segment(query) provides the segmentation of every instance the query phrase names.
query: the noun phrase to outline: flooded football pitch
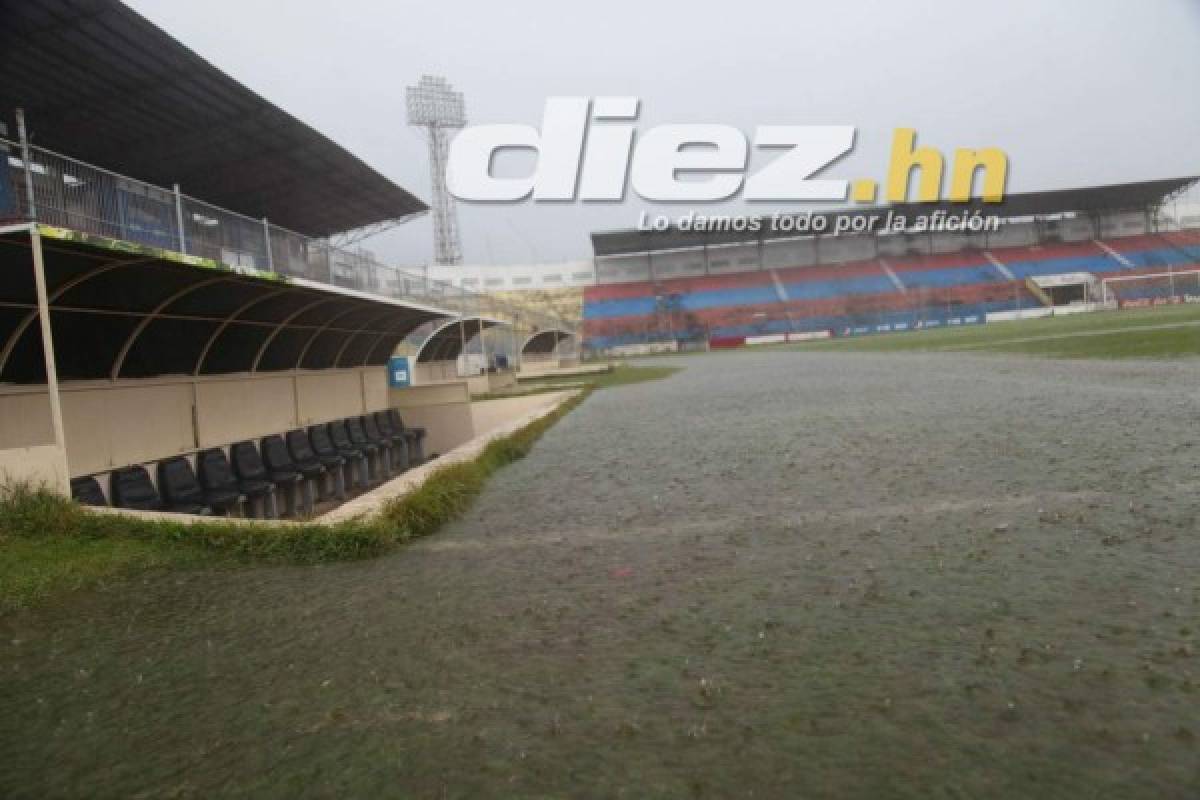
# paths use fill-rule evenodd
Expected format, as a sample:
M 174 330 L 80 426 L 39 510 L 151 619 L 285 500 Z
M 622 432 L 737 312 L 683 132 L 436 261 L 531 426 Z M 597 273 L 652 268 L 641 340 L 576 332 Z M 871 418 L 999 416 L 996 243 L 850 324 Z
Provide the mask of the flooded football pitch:
M 377 560 L 312 567 L 242 568 L 150 573 L 0 620 L 0 795 L 7 797 L 1027 797 L 1185 798 L 1200 795 L 1200 381 L 1195 362 L 1052 361 L 995 355 L 775 352 L 670 359 L 687 369 L 665 380 L 598 391 L 545 435 L 527 458 L 499 472 L 466 517 L 433 536 Z

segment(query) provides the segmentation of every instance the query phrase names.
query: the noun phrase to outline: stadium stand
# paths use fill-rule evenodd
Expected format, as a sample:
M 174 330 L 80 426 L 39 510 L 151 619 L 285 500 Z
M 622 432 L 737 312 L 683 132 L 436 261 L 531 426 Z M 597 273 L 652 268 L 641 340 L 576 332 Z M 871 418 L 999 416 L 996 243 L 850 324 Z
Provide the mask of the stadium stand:
M 748 337 L 822 331 L 837 336 L 984 322 L 988 314 L 1041 307 L 1078 294 L 1042 289 L 1043 278 L 1074 275 L 1096 293 L 1105 277 L 1200 268 L 1200 230 L 1147 232 L 1152 213 L 1128 210 L 1131 196 L 1149 205 L 1194 180 L 1184 178 L 1174 183 L 1105 188 L 1049 197 L 1017 196 L 1017 210 L 1035 214 L 1012 222 L 989 239 L 967 234 L 914 237 L 877 237 L 870 243 L 874 258 L 834 258 L 837 263 L 773 264 L 760 251 L 777 243 L 762 242 L 756 268 L 744 257 L 738 272 L 640 280 L 614 279 L 584 289 L 584 345 L 593 351 L 662 340 L 736 343 Z M 598 258 L 622 260 L 634 266 L 597 268 L 597 275 L 660 274 L 653 244 L 641 239 L 621 243 L 616 251 L 597 249 Z M 661 256 L 678 273 L 680 233 L 674 232 Z M 691 270 L 702 270 L 709 245 L 692 243 Z M 824 244 L 825 252 L 839 247 L 841 256 L 865 249 L 861 241 Z M 1087 216 L 1059 219 L 1072 205 L 1089 208 Z M 823 246 L 802 242 L 811 261 Z M 605 245 L 607 236 L 629 236 L 619 233 L 593 235 L 596 244 Z M 1150 283 L 1139 290 L 1152 293 L 1168 291 Z M 721 263 L 733 263 L 724 253 Z
M 336 500 L 423 458 L 422 431 L 406 431 L 393 405 L 429 426 L 438 441 L 459 440 L 419 402 L 421 387 L 391 385 L 387 365 L 414 332 L 459 318 L 489 315 L 523 336 L 560 323 L 541 312 L 382 262 L 363 249 L 337 246 L 337 235 L 385 228 L 426 210 L 426 204 L 333 141 L 231 78 L 118 0 L 49 0 L 3 5 L 0 68 L 0 464 L 0 471 L 100 505 L 176 510 L 203 505 L 219 513 L 277 516 L 276 496 L 304 487 L 303 511 L 312 510 L 311 482 L 327 485 L 320 501 Z M 382 456 L 371 474 L 366 454 Z

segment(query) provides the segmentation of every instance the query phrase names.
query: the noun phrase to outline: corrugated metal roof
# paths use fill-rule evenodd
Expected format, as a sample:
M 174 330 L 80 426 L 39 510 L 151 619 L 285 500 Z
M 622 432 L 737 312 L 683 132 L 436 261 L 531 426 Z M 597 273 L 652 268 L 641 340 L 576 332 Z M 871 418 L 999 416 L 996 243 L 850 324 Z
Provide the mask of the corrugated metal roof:
M 267 217 L 274 223 L 306 235 L 319 237 L 425 211 L 424 203 L 325 136 L 248 89 L 122 3 L 111 0 L 0 0 L 0 115 L 11 125 L 13 108 L 24 107 L 33 143 L 140 180 L 168 187 L 178 182 L 187 194 L 255 218 Z

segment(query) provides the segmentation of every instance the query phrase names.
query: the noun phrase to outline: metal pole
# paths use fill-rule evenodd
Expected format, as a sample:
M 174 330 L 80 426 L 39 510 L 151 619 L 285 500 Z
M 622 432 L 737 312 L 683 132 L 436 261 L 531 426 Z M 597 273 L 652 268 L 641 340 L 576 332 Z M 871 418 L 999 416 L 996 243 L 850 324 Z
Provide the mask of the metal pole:
M 463 359 L 464 371 L 466 371 L 469 361 L 466 347 L 465 328 L 465 320 L 460 312 L 459 320 L 461 353 Z M 468 370 L 467 374 L 470 374 Z
M 37 215 L 33 179 L 33 162 L 26 129 L 24 113 L 22 108 L 17 108 L 15 112 L 18 134 L 25 174 L 28 215 L 31 220 L 37 220 Z
M 274 266 L 269 224 L 268 220 L 265 216 L 262 220 L 266 252 L 267 266 L 270 271 L 274 271 Z
M 479 349 L 480 353 L 484 359 L 484 372 L 488 372 L 488 367 L 491 367 L 490 363 L 487 363 L 487 342 L 484 341 L 484 318 L 479 317 Z
M 61 481 L 57 491 L 65 494 L 69 493 L 69 467 L 67 459 L 65 438 L 54 350 L 43 254 L 40 234 L 35 225 L 30 232 L 39 319 L 41 330 L 47 382 L 47 387 L 55 445 L 60 455 Z
M 179 252 L 182 254 L 187 254 L 187 247 L 186 242 L 180 185 L 176 182 L 173 187 L 179 244 Z

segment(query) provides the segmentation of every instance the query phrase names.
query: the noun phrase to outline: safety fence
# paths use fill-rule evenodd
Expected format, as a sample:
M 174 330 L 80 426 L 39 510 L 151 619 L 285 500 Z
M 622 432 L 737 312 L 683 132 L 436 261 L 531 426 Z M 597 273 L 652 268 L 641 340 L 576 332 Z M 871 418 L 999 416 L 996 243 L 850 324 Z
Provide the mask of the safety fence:
M 0 220 L 28 220 L 213 260 L 232 266 L 251 268 L 434 307 L 459 315 L 493 317 L 527 330 L 555 328 L 575 330 L 571 322 L 516 303 L 435 280 L 416 271 L 385 264 L 367 249 L 337 247 L 327 240 L 309 237 L 260 219 L 255 219 L 208 203 L 183 193 L 177 186 L 167 190 L 33 145 L 28 147 L 28 165 L 20 143 L 0 137 Z

